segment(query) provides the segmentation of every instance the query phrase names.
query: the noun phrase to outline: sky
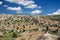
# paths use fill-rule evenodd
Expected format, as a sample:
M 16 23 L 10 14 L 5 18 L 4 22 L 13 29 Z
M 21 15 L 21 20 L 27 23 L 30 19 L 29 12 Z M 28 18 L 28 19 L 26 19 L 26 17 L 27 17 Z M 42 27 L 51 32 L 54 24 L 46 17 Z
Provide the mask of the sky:
M 0 14 L 17 14 L 30 15 L 59 15 L 60 13 L 60 0 L 0 0 Z

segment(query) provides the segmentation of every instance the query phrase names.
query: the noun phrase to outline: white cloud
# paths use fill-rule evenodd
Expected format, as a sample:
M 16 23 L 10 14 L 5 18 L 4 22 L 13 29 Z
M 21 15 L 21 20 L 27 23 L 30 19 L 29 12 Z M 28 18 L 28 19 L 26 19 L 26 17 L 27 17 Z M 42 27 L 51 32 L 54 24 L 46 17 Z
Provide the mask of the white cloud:
M 40 8 L 38 9 L 42 8 L 36 4 L 35 3 L 33 0 L 5 0 L 5 1 L 18 4 L 18 5 L 22 5 L 26 8 L 30 8 L 34 9 L 35 8 Z M 16 7 L 13 8 L 11 7 L 6 8 L 9 10 L 17 10 L 15 11 L 20 10 L 22 9 L 20 7 L 16 8 Z M 30 13 L 34 14 L 38 14 L 42 12 L 40 10 L 36 10 L 36 9 Z M 29 10 L 28 9 L 28 11 L 29 11 Z M 19 14 L 19 11 L 18 12 Z
M 0 5 L 4 2 L 0 1 Z
M 3 5 L 3 7 L 10 7 L 7 5 Z
M 20 11 L 21 9 L 21 7 L 9 7 L 6 9 L 16 11 Z
M 33 8 L 31 9 L 38 7 L 36 4 L 31 4 L 25 7 L 28 8 Z
M 40 8 L 41 8 L 41 6 L 37 7 Z
M 6 1 L 14 3 L 25 6 L 25 8 L 34 8 L 38 7 L 36 3 L 35 5 L 35 2 L 32 0 L 6 0 Z
M 16 13 L 20 13 L 22 9 L 20 8 L 22 7 L 7 7 L 7 11 L 8 10 L 16 11 Z
M 50 15 L 60 15 L 60 9 L 55 12 L 51 14 L 47 14 Z
M 30 13 L 32 14 L 38 14 L 42 12 L 41 10 L 35 10 Z
M 23 5 L 35 4 L 34 3 L 34 1 L 30 0 L 31 1 L 25 0 L 4 0 L 6 1 L 18 4 Z

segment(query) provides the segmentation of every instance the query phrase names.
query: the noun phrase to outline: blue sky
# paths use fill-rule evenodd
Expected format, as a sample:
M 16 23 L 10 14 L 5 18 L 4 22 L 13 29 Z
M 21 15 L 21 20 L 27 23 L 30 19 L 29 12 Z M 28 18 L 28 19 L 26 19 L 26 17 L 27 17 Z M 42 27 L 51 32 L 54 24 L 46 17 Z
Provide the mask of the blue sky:
M 26 14 L 31 15 L 29 14 L 34 15 L 55 15 L 60 14 L 60 0 L 0 0 L 0 14 L 21 14 L 28 15 Z

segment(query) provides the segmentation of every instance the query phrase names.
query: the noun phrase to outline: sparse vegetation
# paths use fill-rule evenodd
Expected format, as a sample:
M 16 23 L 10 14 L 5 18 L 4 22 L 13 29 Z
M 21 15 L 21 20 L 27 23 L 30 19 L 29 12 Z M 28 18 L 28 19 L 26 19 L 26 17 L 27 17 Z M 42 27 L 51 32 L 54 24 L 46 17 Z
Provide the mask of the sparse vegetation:
M 16 38 L 17 37 L 17 33 L 15 32 L 12 33 L 12 38 Z
M 10 15 L 10 16 L 9 15 L 2 15 L 2 18 L 0 18 L 0 19 L 2 19 L 2 20 L 0 20 L 0 31 L 3 34 L 3 36 L 2 35 L 0 36 L 0 40 L 17 40 L 17 38 L 21 40 L 25 40 L 29 38 L 29 36 L 32 36 L 30 37 L 30 40 L 34 40 L 37 39 L 37 37 L 39 37 L 40 36 L 40 38 L 46 39 L 45 38 L 49 38 L 44 36 L 44 34 L 46 34 L 48 31 L 50 37 L 50 35 L 56 35 L 57 36 L 58 33 L 58 30 L 60 30 L 60 15 L 58 16 L 56 15 L 55 16 L 18 16 L 18 15 Z M 53 37 L 56 38 L 53 36 Z M 1 17 L 1 15 L 0 16 Z M 49 25 L 47 26 L 47 25 Z M 3 18 L 3 19 L 2 18 Z M 57 29 L 58 28 L 58 29 Z M 20 35 L 21 35 L 21 36 Z M 22 39 L 21 38 L 22 38 Z

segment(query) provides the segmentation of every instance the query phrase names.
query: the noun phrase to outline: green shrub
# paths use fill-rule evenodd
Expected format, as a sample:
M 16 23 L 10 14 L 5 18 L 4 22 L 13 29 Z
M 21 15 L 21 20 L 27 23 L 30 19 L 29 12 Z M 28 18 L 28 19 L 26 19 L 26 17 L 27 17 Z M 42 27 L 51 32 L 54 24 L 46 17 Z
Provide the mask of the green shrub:
M 23 31 L 21 32 L 23 32 L 27 31 L 23 29 Z
M 23 37 L 21 40 L 25 40 Z
M 11 29 L 10 32 L 14 32 L 14 29 Z
M 13 32 L 12 37 L 15 38 L 17 37 L 17 33 L 15 32 Z
M 25 28 L 25 25 L 23 25 L 23 28 Z

